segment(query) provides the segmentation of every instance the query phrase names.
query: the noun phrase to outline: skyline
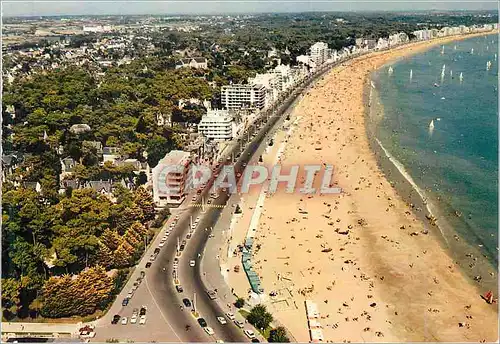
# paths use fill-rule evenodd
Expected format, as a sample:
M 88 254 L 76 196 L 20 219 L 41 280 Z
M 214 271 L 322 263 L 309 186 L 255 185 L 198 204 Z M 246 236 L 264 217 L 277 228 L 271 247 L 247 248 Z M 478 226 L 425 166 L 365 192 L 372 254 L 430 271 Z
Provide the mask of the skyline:
M 312 1 L 306 2 L 294 0 L 288 1 L 265 1 L 255 0 L 245 1 L 223 0 L 195 0 L 157 1 L 143 0 L 121 1 L 117 2 L 105 1 L 23 1 L 2 1 L 2 17 L 12 17 L 82 15 L 201 15 L 234 14 L 283 13 L 306 12 L 355 12 L 367 11 L 371 12 L 386 11 L 458 11 L 463 10 L 468 11 L 475 10 L 479 11 L 496 10 L 498 5 L 496 1 L 481 0 L 464 2 L 460 1 L 442 1 L 438 3 L 426 0 L 414 1 L 346 1 L 342 0 L 326 1 Z M 46 4 L 53 4 L 58 3 L 58 8 L 49 8 Z

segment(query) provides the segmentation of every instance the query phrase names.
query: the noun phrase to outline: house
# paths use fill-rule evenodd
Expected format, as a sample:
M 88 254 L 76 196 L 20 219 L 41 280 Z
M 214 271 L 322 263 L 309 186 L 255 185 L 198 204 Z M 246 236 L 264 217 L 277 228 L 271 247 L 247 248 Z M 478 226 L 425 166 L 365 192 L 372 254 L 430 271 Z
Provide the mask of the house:
M 192 58 L 183 58 L 181 59 L 177 62 L 175 67 L 176 69 L 189 67 L 197 69 L 207 69 L 208 67 L 208 62 L 206 58 L 202 57 L 194 57 Z
M 74 159 L 70 157 L 67 157 L 61 160 L 61 170 L 63 175 L 71 174 L 73 172 L 76 165 L 76 163 Z
M 25 189 L 30 189 L 34 190 L 38 193 L 42 192 L 41 191 L 41 184 L 38 182 L 23 182 L 22 185 Z
M 113 163 L 120 158 L 119 148 L 117 147 L 113 147 L 107 146 L 103 148 L 103 159 L 102 164 L 103 164 L 109 161 Z
M 22 161 L 22 155 L 16 152 L 12 152 L 12 153 L 4 155 L 2 155 L 2 160 L 1 164 L 2 168 L 2 181 L 6 182 L 5 181 L 7 177 L 11 176 Z

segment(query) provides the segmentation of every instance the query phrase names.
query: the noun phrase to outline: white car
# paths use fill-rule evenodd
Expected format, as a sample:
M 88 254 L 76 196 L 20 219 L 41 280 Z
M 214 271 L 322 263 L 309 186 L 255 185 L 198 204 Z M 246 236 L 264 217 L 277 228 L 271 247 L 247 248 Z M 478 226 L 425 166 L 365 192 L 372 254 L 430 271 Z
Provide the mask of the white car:
M 139 324 L 144 325 L 146 321 L 146 315 L 142 315 L 140 318 Z
M 237 326 L 240 328 L 244 328 L 244 323 L 242 321 L 238 320 L 234 320 L 234 322 L 236 325 Z
M 191 227 L 192 230 L 195 230 L 196 229 L 196 225 L 194 222 Z
M 123 317 L 121 321 L 122 326 L 123 325 L 126 325 L 128 320 L 128 318 L 127 317 Z
M 205 327 L 204 329 L 207 334 L 211 336 L 215 334 L 214 330 L 210 327 Z
M 227 313 L 226 314 L 227 318 L 232 321 L 236 320 L 235 319 L 235 317 L 233 313 L 229 312 Z
M 159 244 L 159 247 L 163 247 L 165 245 L 165 241 L 161 241 Z
M 130 321 L 131 324 L 135 324 L 137 321 L 137 315 L 135 314 L 133 314 L 130 320 Z
M 252 330 L 246 329 L 245 328 L 244 332 L 246 336 L 250 339 L 252 339 L 256 338 L 255 334 Z
M 224 317 L 220 316 L 218 316 L 217 319 L 221 325 L 223 325 L 227 324 L 226 319 Z
M 195 264 L 195 260 L 190 260 L 190 267 L 194 267 L 196 263 Z

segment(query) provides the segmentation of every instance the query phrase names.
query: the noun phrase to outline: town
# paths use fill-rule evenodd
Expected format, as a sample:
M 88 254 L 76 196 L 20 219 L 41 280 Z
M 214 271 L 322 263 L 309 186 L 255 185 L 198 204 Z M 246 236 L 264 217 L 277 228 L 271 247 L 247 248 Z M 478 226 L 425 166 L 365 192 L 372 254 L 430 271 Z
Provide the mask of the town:
M 178 315 L 167 315 L 177 331 L 168 331 L 170 340 L 205 341 L 209 339 L 267 340 L 273 335 L 263 331 L 256 336 L 228 301 L 230 312 L 207 315 L 211 328 L 199 312 L 207 312 L 206 303 L 224 294 L 215 287 L 199 295 L 200 260 L 208 239 L 216 237 L 214 222 L 239 183 L 248 191 L 248 185 L 264 183 L 268 176 L 260 155 L 254 167 L 249 162 L 262 143 L 272 147 L 273 141 L 264 135 L 279 120 L 291 123 L 286 111 L 305 90 L 331 68 L 368 54 L 442 38 L 498 31 L 497 16 L 487 11 L 464 16 L 455 13 L 421 14 L 407 13 L 398 15 L 339 13 L 170 16 L 99 16 L 7 17 L 3 21 L 2 182 L 2 206 L 4 242 L 2 253 L 2 316 L 14 325 L 9 334 L 30 332 L 14 324 L 26 320 L 77 318 L 87 325 L 77 331 L 79 338 L 106 340 L 119 334 L 116 323 L 145 325 L 164 317 L 162 309 L 172 310 L 174 292 L 185 296 L 179 310 L 192 308 L 192 314 L 204 332 L 198 333 Z M 253 293 L 262 293 L 261 282 L 250 261 L 253 238 L 239 245 L 243 266 Z M 165 297 L 154 318 L 143 300 L 152 300 L 145 290 L 149 283 Z M 341 193 L 332 181 L 331 166 L 321 162 L 326 168 L 320 192 Z M 291 336 L 281 325 L 271 331 L 287 342 Z M 192 258 L 186 271 L 179 268 L 180 255 Z M 131 302 L 134 307 L 132 318 L 119 313 Z M 172 238 L 175 229 L 186 230 L 187 236 Z M 228 318 L 238 327 L 221 331 Z M 272 192 L 276 192 L 279 171 L 273 174 Z M 199 183 L 193 183 L 199 172 L 208 176 Z M 233 213 L 241 211 L 239 202 L 231 204 Z M 162 289 L 164 276 L 174 283 Z M 258 321 L 252 322 L 246 318 L 258 332 Z M 144 284 L 146 272 L 153 278 Z M 321 143 L 317 142 L 314 149 L 322 151 Z M 212 271 L 223 269 L 213 263 Z M 267 176 L 252 177 L 259 171 Z M 317 173 L 306 166 L 309 175 Z

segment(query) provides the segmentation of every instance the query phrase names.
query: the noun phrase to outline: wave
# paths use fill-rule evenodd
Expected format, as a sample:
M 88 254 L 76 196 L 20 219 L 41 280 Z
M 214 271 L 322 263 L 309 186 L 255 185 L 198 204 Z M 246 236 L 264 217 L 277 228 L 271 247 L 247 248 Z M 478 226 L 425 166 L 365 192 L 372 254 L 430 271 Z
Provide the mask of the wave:
M 436 209 L 428 199 L 424 192 L 415 182 L 411 176 L 406 170 L 405 166 L 394 157 L 383 145 L 377 137 L 375 140 L 391 163 L 394 165 L 401 174 L 417 193 L 419 195 L 429 214 L 436 218 L 436 217 L 432 209 Z M 448 241 L 444 233 L 437 222 L 439 221 L 436 219 L 436 225 L 440 232 L 442 237 L 448 245 Z

